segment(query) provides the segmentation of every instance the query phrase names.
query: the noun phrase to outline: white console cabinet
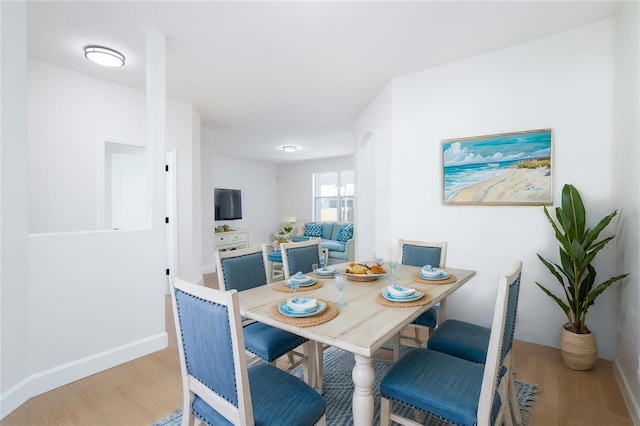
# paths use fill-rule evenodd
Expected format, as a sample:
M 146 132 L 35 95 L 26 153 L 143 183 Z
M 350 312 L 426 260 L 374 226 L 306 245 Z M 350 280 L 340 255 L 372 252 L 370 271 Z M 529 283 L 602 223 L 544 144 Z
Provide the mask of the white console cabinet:
M 219 232 L 214 233 L 214 249 L 220 251 L 224 251 L 245 248 L 249 247 L 249 237 L 250 231 L 246 230 L 237 231 Z

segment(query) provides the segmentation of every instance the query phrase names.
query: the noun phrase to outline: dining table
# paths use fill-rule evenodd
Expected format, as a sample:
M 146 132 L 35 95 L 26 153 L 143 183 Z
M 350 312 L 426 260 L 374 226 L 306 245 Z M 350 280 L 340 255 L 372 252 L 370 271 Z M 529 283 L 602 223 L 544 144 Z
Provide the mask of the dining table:
M 312 289 L 298 290 L 297 295 L 324 301 L 335 312 L 328 321 L 316 324 L 301 321 L 297 323 L 298 318 L 286 318 L 278 315 L 277 307 L 293 295 L 283 290 L 283 281 L 277 282 L 239 292 L 239 303 L 242 316 L 300 335 L 317 345 L 330 345 L 352 353 L 355 359 L 355 365 L 352 372 L 354 387 L 352 402 L 353 425 L 371 425 L 374 417 L 374 406 L 373 389 L 375 374 L 372 363 L 375 354 L 382 346 L 396 338 L 401 331 L 423 312 L 440 303 L 440 317 L 444 317 L 445 299 L 476 275 L 476 271 L 456 268 L 442 268 L 451 278 L 441 282 L 424 280 L 419 278 L 420 267 L 398 264 L 395 270 L 394 284 L 412 288 L 426 295 L 423 303 L 389 303 L 381 298 L 382 291 L 391 284 L 391 274 L 387 273 L 371 281 L 354 281 L 349 279 L 343 292 L 343 299 L 348 305 L 339 307 L 335 305 L 339 295 L 332 277 L 321 277 L 311 274 L 318 282 Z M 330 266 L 342 274 L 350 265 L 346 263 Z M 311 377 L 317 372 L 317 360 L 313 360 L 308 367 Z M 322 380 L 312 382 L 321 393 Z M 307 351 L 308 355 L 313 358 L 313 351 Z M 362 262 L 371 266 L 375 262 Z

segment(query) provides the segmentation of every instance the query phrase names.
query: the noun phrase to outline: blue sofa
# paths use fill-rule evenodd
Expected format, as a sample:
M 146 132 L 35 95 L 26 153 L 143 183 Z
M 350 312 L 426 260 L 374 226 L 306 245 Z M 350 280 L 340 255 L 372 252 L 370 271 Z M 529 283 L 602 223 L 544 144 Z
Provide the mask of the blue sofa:
M 345 222 L 312 222 L 306 224 L 298 229 L 295 235 L 290 237 L 291 241 L 297 242 L 304 241 L 314 238 L 320 238 L 322 248 L 328 250 L 328 264 L 333 264 L 354 261 L 355 253 L 355 239 L 352 237 L 346 241 L 338 241 L 338 236 L 342 228 L 349 226 L 353 229 L 353 224 Z M 312 227 L 316 231 L 318 226 L 314 227 L 307 226 L 311 224 L 320 224 L 320 236 L 315 232 L 310 232 Z

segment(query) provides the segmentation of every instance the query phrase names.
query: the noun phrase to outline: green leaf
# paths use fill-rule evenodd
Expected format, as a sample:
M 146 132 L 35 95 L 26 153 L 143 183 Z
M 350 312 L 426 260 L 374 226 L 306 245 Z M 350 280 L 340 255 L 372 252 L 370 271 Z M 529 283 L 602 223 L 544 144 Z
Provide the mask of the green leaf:
M 560 242 L 562 246 L 569 246 L 569 241 L 565 236 L 560 230 L 555 222 L 551 217 L 545 205 L 543 208 L 545 214 L 553 229 L 554 229 L 556 240 Z M 556 209 L 556 214 L 558 210 L 559 209 Z
M 572 322 L 571 315 L 571 311 L 568 305 L 566 304 L 559 298 L 558 297 L 543 286 L 540 283 L 536 282 L 539 288 L 554 300 L 556 301 L 556 302 L 561 308 L 569 320 L 569 322 Z
M 606 227 L 617 214 L 617 209 L 611 213 L 600 220 L 596 227 L 589 231 L 585 237 L 585 247 L 590 248 L 592 243 L 597 239 L 599 235 Z M 610 239 L 614 238 L 612 236 Z
M 562 200 L 561 204 L 563 213 L 567 219 L 569 227 L 567 229 L 568 236 L 583 242 L 586 219 L 585 209 L 580 195 L 577 190 L 573 185 L 568 184 L 563 187 L 562 194 Z
M 562 272 L 564 275 L 564 271 L 557 265 L 552 263 L 543 257 L 537 254 L 538 257 L 549 270 L 556 278 L 562 287 L 566 297 L 569 301 L 572 299 L 567 287 L 564 284 L 564 280 L 558 271 Z

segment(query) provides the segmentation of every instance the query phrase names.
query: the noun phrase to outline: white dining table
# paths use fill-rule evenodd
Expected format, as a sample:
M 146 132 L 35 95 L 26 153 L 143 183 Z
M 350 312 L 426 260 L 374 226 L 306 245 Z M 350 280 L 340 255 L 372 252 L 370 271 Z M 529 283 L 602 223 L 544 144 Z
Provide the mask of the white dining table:
M 273 318 L 271 312 L 273 305 L 287 300 L 292 294 L 274 290 L 271 284 L 239 292 L 240 311 L 243 316 L 299 335 L 319 344 L 330 345 L 352 353 L 356 359 L 352 374 L 354 389 L 352 404 L 354 425 L 372 425 L 374 413 L 373 387 L 375 379 L 375 374 L 372 364 L 374 354 L 386 343 L 390 341 L 418 316 L 436 304 L 440 302 L 440 316 L 444 316 L 445 298 L 462 286 L 476 275 L 476 271 L 453 268 L 441 268 L 457 278 L 454 283 L 439 285 L 419 283 L 412 278 L 421 268 L 407 265 L 398 265 L 395 272 L 396 282 L 430 294 L 433 298 L 432 302 L 426 305 L 413 307 L 391 307 L 382 305 L 375 300 L 383 288 L 390 285 L 390 278 L 389 274 L 374 281 L 366 282 L 348 281 L 342 297 L 348 306 L 340 307 L 336 317 L 325 323 L 309 327 L 301 327 L 281 322 Z M 317 289 L 297 293 L 306 297 L 319 298 L 336 302 L 339 295 L 332 278 L 320 278 L 323 286 Z M 347 264 L 330 265 L 340 271 L 347 269 Z

